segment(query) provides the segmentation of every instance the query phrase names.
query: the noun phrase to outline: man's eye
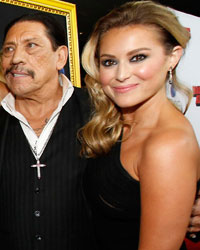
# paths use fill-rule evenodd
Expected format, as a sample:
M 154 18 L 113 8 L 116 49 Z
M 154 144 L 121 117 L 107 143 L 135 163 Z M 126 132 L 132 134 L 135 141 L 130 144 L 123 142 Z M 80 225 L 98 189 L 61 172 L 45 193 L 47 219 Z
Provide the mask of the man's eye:
M 14 48 L 12 47 L 7 47 L 3 48 L 3 54 L 8 54 L 13 52 L 14 50 Z
M 106 59 L 108 60 L 104 60 L 100 63 L 104 66 L 107 67 L 112 66 L 117 64 L 117 62 L 116 61 L 111 59 Z
M 145 60 L 147 56 L 142 54 L 137 54 L 139 55 L 136 55 L 131 58 L 131 62 L 139 62 L 144 60 L 144 58 Z
M 31 48 L 35 48 L 36 46 L 36 44 L 34 43 L 28 43 L 27 47 Z

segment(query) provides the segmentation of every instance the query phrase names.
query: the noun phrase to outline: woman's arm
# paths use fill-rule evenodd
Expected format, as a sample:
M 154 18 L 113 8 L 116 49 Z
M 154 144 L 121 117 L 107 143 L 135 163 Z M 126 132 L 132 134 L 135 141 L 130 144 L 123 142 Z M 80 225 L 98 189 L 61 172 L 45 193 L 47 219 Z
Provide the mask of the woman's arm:
M 163 135 L 157 136 L 147 142 L 143 151 L 143 156 L 140 169 L 141 197 L 141 224 L 139 250 L 178 250 L 183 242 L 189 221 L 192 207 L 195 198 L 196 186 L 198 177 L 197 170 L 199 163 L 199 148 L 194 137 L 192 136 L 185 136 L 185 133 L 177 130 Z

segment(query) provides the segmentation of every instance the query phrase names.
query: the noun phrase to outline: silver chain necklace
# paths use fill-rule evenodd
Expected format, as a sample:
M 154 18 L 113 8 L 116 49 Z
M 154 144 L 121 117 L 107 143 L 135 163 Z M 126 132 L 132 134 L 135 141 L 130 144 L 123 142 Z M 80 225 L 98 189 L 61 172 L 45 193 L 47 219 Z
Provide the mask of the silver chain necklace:
M 29 140 L 28 142 L 31 150 L 36 159 L 36 164 L 31 165 L 31 167 L 36 168 L 37 170 L 37 178 L 40 179 L 41 179 L 41 169 L 39 169 L 46 166 L 46 164 L 44 164 L 40 163 L 40 158 L 42 155 L 52 134 L 54 127 L 53 127 L 49 134 L 49 135 L 44 144 L 39 154 L 37 151 L 37 144 L 38 140 L 37 139 L 33 148 L 30 143 L 29 144 Z

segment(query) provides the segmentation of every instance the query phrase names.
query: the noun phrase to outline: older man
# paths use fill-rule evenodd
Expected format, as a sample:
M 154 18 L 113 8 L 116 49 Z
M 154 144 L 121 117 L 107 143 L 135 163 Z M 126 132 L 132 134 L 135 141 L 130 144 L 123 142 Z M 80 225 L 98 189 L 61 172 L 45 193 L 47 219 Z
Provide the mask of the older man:
M 94 249 L 90 225 L 89 212 L 81 191 L 81 180 L 85 161 L 79 157 L 79 144 L 76 138 L 77 131 L 84 123 L 88 115 L 87 96 L 83 90 L 74 88 L 67 78 L 59 73 L 66 63 L 67 57 L 67 50 L 64 32 L 59 24 L 50 16 L 41 13 L 23 16 L 13 21 L 7 26 L 3 43 L 2 70 L 10 92 L 4 99 L 0 111 L 0 168 L 1 172 L 0 179 L 0 244 L 6 247 L 3 249 L 22 250 L 69 250 Z

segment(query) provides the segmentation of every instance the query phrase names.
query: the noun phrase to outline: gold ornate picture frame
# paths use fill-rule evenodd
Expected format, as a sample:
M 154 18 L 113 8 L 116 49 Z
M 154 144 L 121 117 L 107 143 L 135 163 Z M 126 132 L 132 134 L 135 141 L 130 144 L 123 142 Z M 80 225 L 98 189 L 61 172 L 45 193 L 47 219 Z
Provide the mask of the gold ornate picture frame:
M 66 28 L 67 42 L 68 52 L 69 50 L 68 63 L 69 74 L 68 76 L 75 87 L 81 87 L 80 72 L 79 47 L 78 40 L 77 18 L 76 11 L 76 5 L 74 4 L 58 0 L 0 0 L 0 8 L 7 7 L 12 5 L 26 9 L 46 12 L 60 16 L 64 17 L 64 21 Z M 4 23 L 4 19 L 3 21 L 1 17 L 1 23 L 5 24 Z

